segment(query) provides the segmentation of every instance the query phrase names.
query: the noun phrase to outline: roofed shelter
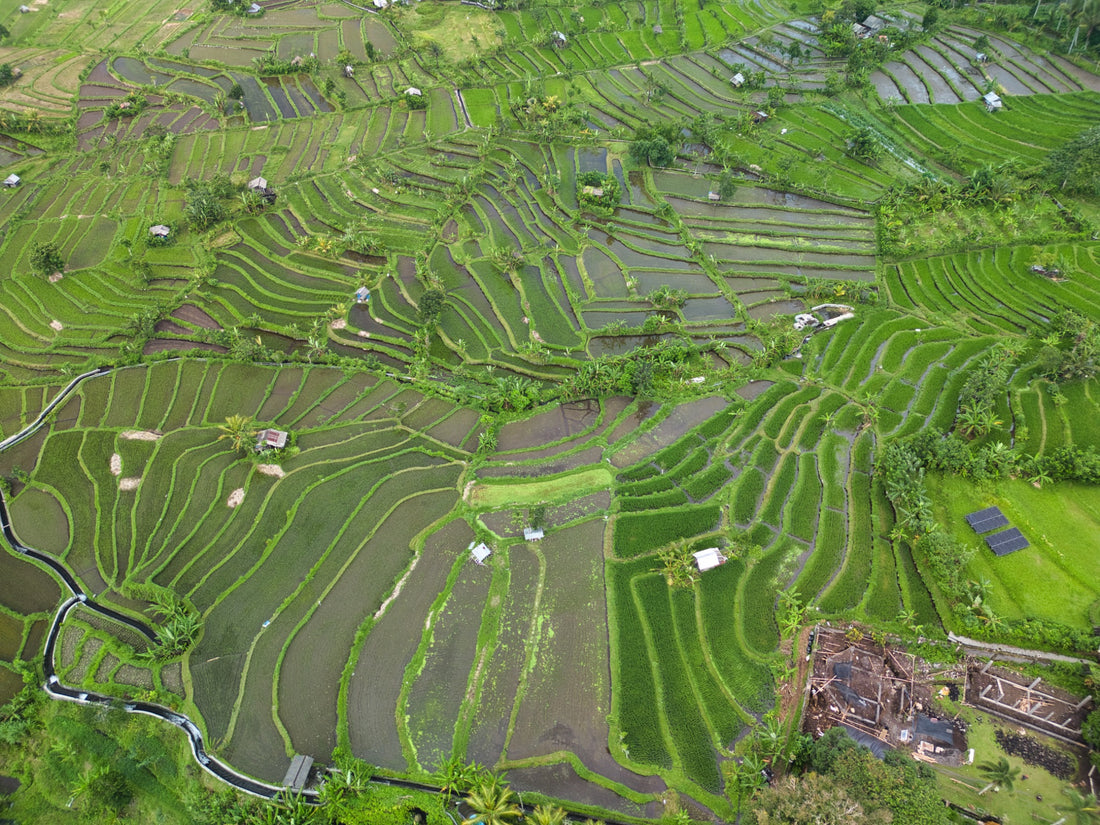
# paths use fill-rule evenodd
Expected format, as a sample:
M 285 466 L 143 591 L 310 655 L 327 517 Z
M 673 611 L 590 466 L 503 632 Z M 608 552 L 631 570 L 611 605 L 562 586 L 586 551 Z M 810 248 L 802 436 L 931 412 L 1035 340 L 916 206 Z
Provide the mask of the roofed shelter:
M 305 786 L 314 761 L 313 757 L 298 754 L 293 757 L 282 784 L 288 788 L 297 791 L 301 791 Z
M 268 181 L 261 176 L 257 176 L 248 182 L 247 187 L 250 191 L 265 190 L 268 188 Z
M 472 559 L 478 564 L 484 564 L 485 560 L 491 555 L 491 550 L 483 541 L 470 548 Z
M 712 569 L 725 563 L 726 559 L 717 547 L 712 547 L 692 553 L 695 559 L 699 570 L 702 572 Z
M 15 188 L 19 186 L 21 182 L 21 178 L 17 175 L 13 173 L 3 180 L 3 186 L 10 188 Z
M 993 112 L 1003 108 L 1003 103 L 1000 97 L 994 92 L 990 92 L 985 94 L 982 99 L 985 103 L 988 112 Z
M 536 541 L 542 539 L 544 536 L 544 532 L 542 528 L 530 527 L 524 527 L 523 532 L 525 541 Z
M 262 431 L 257 435 L 256 447 L 257 451 L 261 451 L 269 449 L 281 449 L 285 447 L 288 439 L 288 433 L 284 431 L 269 428 Z
M 150 234 L 156 237 L 168 237 L 170 233 L 170 227 L 163 225 L 154 225 L 149 228 Z

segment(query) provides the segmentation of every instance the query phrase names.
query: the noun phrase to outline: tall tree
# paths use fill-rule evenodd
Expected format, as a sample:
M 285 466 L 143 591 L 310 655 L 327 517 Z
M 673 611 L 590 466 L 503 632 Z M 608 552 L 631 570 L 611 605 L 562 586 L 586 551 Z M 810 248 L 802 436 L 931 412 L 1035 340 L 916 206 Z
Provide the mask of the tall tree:
M 251 417 L 236 414 L 227 417 L 224 424 L 218 426 L 222 433 L 217 440 L 229 439 L 236 451 L 240 452 L 246 449 L 251 439 L 256 433 Z
M 516 801 L 515 793 L 495 775 L 489 775 L 481 779 L 469 792 L 466 798 L 466 803 L 473 812 L 464 819 L 464 825 L 513 825 L 521 820 L 522 812 Z
M 997 787 L 1010 792 L 1021 771 L 1020 767 L 1012 767 L 1005 757 L 1001 756 L 995 761 L 984 762 L 977 765 L 977 769 L 985 778 L 989 780 L 989 784 L 979 792 L 980 796 L 992 788 Z

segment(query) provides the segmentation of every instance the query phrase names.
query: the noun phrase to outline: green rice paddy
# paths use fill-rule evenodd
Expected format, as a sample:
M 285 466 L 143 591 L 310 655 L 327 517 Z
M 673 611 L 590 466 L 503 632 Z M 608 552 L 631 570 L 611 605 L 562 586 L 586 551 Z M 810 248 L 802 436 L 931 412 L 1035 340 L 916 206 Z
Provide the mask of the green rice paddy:
M 776 699 L 780 654 L 779 593 L 794 593 L 812 615 L 894 628 L 903 613 L 935 635 L 958 628 L 933 574 L 905 540 L 876 462 L 886 440 L 954 427 L 964 386 L 997 345 L 1011 345 L 1018 362 L 994 404 L 999 423 L 979 439 L 1034 456 L 1099 445 L 1096 379 L 1054 386 L 1035 359 L 1048 325 L 1064 309 L 1100 321 L 1100 255 L 1088 222 L 1095 203 L 1040 191 L 1045 157 L 1095 120 L 1100 78 L 1074 60 L 990 30 L 993 63 L 963 70 L 978 33 L 959 16 L 874 66 L 858 89 L 836 91 L 845 62 L 825 55 L 815 20 L 781 4 L 640 4 L 487 9 L 437 4 L 365 12 L 348 3 L 272 2 L 256 17 L 82 0 L 54 0 L 8 19 L 0 57 L 23 73 L 0 91 L 0 179 L 16 172 L 23 184 L 0 193 L 0 439 L 25 428 L 72 376 L 104 364 L 115 369 L 84 381 L 33 436 L 0 452 L 0 470 L 16 536 L 60 561 L 103 603 L 156 624 L 153 595 L 181 598 L 203 626 L 187 653 L 161 662 L 126 628 L 77 609 L 62 628 L 55 666 L 66 685 L 169 705 L 191 716 L 216 754 L 241 772 L 277 783 L 295 752 L 327 763 L 344 750 L 393 775 L 428 780 L 452 757 L 508 770 L 515 787 L 588 805 L 594 815 L 657 818 L 679 793 L 724 819 L 736 815 L 721 767 Z M 1087 631 L 1100 580 L 1093 531 L 1100 509 L 1093 487 L 1014 480 L 986 484 L 929 475 L 936 519 L 975 554 L 964 576 L 989 582 L 989 605 L 1004 619 L 1039 618 Z M 37 657 L 61 590 L 44 571 L 6 551 L 0 560 L 0 701 L 19 689 L 16 662 Z M 885 207 L 904 188 L 916 215 L 930 186 L 955 187 L 989 163 L 1013 182 L 1012 203 L 968 205 L 897 223 Z M 1033 542 L 1028 551 L 994 559 L 961 515 L 996 503 Z M 290 433 L 290 447 L 273 455 L 235 448 L 220 427 L 236 415 Z M 799 343 L 792 316 L 829 301 L 852 307 L 854 316 Z M 712 546 L 728 561 L 678 588 L 666 560 Z M 198 186 L 225 187 L 224 216 L 207 230 L 190 220 Z M 636 134 L 650 128 L 675 156 L 664 168 L 638 161 Z M 882 149 L 874 159 L 853 152 L 852 129 L 869 128 Z M 56 273 L 34 271 L 39 245 L 54 244 L 64 263 Z M 604 180 L 620 201 L 597 209 L 582 180 Z M 1068 280 L 1045 278 L 1030 269 L 1040 257 L 1070 269 Z M 1005 109 L 990 114 L 979 101 L 987 86 L 1001 90 Z M 259 204 L 246 191 L 259 176 L 276 197 Z M 492 551 L 481 565 L 467 551 L 481 541 Z M 546 529 L 541 541 L 521 538 L 535 520 Z M 441 293 L 439 316 L 425 322 L 425 307 Z

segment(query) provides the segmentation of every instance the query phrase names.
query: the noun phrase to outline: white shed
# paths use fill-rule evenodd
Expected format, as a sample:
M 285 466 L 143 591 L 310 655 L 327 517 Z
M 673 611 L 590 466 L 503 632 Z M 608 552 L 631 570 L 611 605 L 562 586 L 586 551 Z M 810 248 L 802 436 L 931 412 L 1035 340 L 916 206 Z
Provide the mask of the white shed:
M 717 547 L 712 547 L 693 553 L 699 570 L 704 572 L 725 563 L 726 559 Z
M 542 539 L 544 536 L 543 528 L 525 527 L 523 533 L 525 541 L 536 541 Z
M 260 175 L 248 182 L 247 186 L 250 191 L 264 190 L 268 188 L 268 181 Z
M 1000 97 L 994 92 L 989 92 L 982 97 L 982 98 L 986 105 L 987 111 L 992 112 L 1000 109 L 1003 107 L 1003 103 Z
M 485 560 L 491 555 L 491 550 L 483 541 L 470 548 L 473 560 L 478 564 L 484 564 Z
M 417 97 L 422 96 L 422 91 L 415 87 L 410 87 L 404 92 L 408 96 L 415 96 Z

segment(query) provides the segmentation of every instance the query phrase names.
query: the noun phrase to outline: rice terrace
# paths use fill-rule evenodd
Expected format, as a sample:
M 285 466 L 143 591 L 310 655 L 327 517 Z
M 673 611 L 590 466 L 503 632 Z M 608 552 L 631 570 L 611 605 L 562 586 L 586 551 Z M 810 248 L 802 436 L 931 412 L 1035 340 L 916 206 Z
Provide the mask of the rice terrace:
M 28 823 L 648 823 L 1100 822 L 1100 9 L 1091 1 L 877 3 L 873 0 L 607 0 L 200 0 L 196 3 L 0 0 L 0 745 L 0 821 Z

